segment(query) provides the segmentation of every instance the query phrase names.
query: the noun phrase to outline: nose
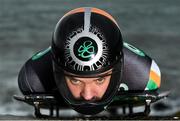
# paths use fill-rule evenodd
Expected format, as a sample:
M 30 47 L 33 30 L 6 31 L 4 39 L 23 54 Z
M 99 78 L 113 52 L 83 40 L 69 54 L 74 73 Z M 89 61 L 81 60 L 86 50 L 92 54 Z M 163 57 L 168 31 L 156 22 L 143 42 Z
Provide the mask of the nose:
M 95 94 L 93 88 L 88 85 L 84 86 L 84 87 L 81 92 L 81 97 L 82 97 L 86 100 L 88 101 L 91 100 L 97 96 Z

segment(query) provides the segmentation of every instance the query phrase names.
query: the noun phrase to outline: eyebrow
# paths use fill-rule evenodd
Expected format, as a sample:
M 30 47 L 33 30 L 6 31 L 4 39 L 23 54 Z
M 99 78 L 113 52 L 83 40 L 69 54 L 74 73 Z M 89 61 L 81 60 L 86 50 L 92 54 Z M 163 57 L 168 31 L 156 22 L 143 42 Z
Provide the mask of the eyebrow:
M 81 81 L 83 81 L 75 78 L 76 77 L 71 76 L 66 76 L 70 79 L 76 80 Z M 101 78 L 104 78 L 106 76 L 100 76 L 96 78 L 95 76 L 96 79 L 92 80 L 95 81 Z

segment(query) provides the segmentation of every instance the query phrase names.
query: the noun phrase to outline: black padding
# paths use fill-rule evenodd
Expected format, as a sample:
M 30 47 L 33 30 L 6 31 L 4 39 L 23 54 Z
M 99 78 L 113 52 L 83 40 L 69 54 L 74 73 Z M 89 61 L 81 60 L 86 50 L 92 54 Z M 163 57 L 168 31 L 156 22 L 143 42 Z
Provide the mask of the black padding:
M 52 66 L 51 58 L 51 54 L 52 53 L 48 52 L 40 58 L 35 60 L 29 59 L 22 68 L 19 74 L 18 79 L 19 87 L 23 94 L 38 93 L 52 93 L 56 88 L 54 80 Z
M 122 83 L 126 84 L 128 87 L 130 92 L 131 91 L 144 91 L 149 80 L 149 76 L 151 65 L 152 60 L 149 56 L 145 55 L 146 56 L 140 56 L 137 54 L 133 52 L 125 47 L 123 48 L 124 56 L 124 63 L 123 78 Z

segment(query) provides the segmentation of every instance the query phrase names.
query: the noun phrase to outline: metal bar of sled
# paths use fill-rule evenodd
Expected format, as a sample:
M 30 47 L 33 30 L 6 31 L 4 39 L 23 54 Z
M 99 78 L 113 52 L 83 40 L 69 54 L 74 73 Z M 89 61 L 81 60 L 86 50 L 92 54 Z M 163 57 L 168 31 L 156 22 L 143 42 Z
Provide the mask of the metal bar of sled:
M 39 102 L 34 102 L 34 106 L 35 112 L 34 113 L 36 117 L 41 117 L 40 109 L 39 106 Z
M 146 103 L 144 113 L 145 115 L 149 115 L 149 114 L 151 110 L 150 108 L 151 100 L 146 100 Z
M 126 113 L 126 107 L 124 106 L 122 108 L 124 116 Z
M 50 115 L 52 118 L 53 114 L 54 109 L 52 104 L 50 107 Z
M 129 113 L 130 115 L 133 114 L 133 106 L 131 105 L 129 105 Z
M 56 116 L 58 119 L 59 115 L 59 108 L 60 107 L 56 106 Z

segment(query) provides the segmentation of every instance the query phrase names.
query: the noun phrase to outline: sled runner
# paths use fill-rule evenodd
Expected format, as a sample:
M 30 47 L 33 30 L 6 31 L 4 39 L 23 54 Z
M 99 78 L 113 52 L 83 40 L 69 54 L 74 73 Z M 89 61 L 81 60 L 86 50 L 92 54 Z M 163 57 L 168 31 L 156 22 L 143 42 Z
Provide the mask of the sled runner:
M 151 109 L 150 106 L 153 103 L 168 96 L 170 92 L 171 91 L 167 91 L 159 94 L 154 92 L 134 93 L 129 93 L 123 92 L 125 93 L 120 93 L 114 98 L 113 102 L 109 105 L 107 109 L 108 111 L 108 108 L 113 107 L 117 108 L 122 107 L 123 111 L 123 113 L 122 115 L 131 115 L 129 116 L 138 115 L 147 115 L 149 114 Z M 57 102 L 57 101 L 53 95 L 45 94 L 37 94 L 39 95 L 34 94 L 32 95 L 28 95 L 20 96 L 14 95 L 14 99 L 21 101 L 33 106 L 35 111 L 34 113 L 36 117 L 40 118 L 45 117 L 54 117 L 54 109 L 56 113 L 56 117 L 61 117 L 59 114 L 59 109 L 63 107 L 65 107 L 64 106 Z M 145 107 L 144 112 L 138 113 L 134 113 L 133 111 L 133 107 L 138 106 L 142 106 L 144 105 Z M 40 109 L 44 109 L 49 109 L 49 115 L 45 115 L 41 114 Z M 129 113 L 127 114 L 125 108 L 128 107 L 129 109 Z M 109 111 L 111 111 L 110 109 Z

